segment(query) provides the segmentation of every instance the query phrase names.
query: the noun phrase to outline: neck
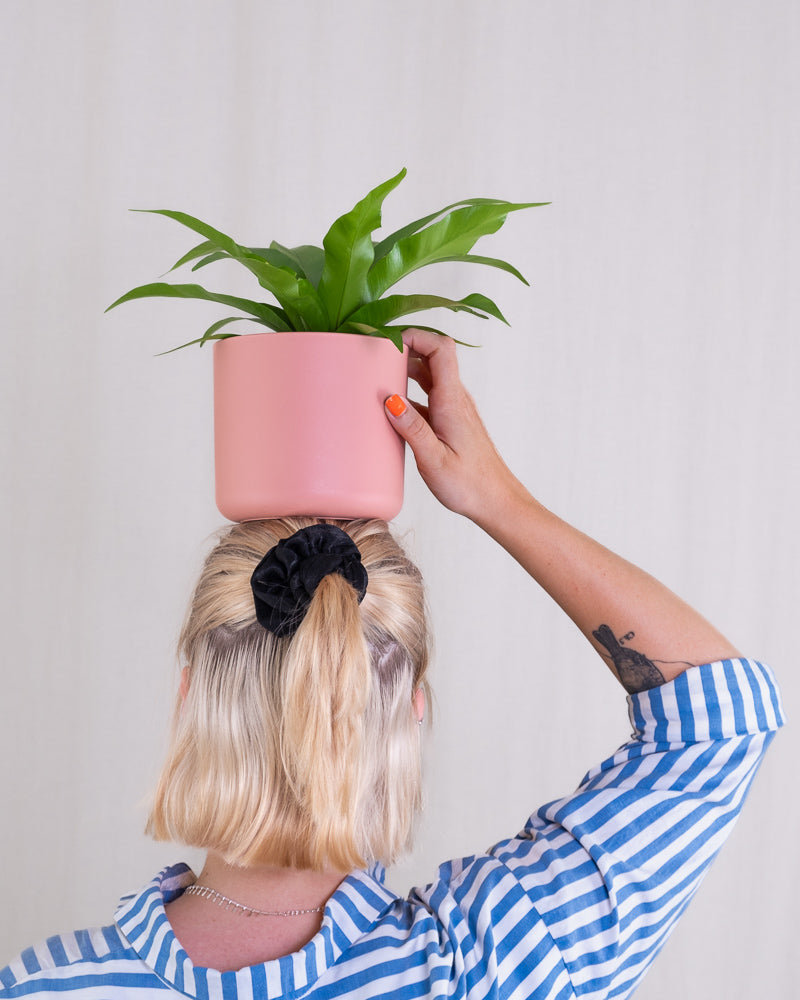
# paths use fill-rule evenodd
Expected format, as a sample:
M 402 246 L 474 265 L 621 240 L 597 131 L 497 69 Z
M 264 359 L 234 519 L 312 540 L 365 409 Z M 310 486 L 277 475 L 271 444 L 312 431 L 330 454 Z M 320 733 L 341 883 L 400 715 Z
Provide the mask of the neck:
M 194 964 L 225 971 L 238 969 L 298 951 L 319 931 L 323 916 L 319 911 L 295 916 L 255 916 L 251 919 L 241 919 L 241 912 L 226 910 L 208 899 L 185 893 L 165 908 L 176 937 Z M 342 872 L 327 870 L 319 872 L 264 865 L 244 868 L 228 864 L 216 853 L 210 851 L 197 881 L 247 908 L 275 912 L 315 909 L 325 904 L 345 876 Z
M 329 869 L 321 871 L 287 868 L 270 865 L 249 866 L 245 868 L 229 864 L 219 855 L 214 852 L 209 852 L 202 870 L 197 879 L 197 883 L 211 888 L 243 905 L 259 909 L 278 911 L 297 909 L 309 909 L 324 905 L 346 875 Z

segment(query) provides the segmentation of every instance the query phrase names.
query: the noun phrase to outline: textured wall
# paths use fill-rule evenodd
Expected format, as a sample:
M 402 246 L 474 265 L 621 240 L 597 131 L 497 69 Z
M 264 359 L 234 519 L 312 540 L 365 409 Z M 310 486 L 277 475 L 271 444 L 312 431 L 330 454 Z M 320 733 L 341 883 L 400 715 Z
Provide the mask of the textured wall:
M 131 285 L 156 278 L 190 244 L 177 225 L 126 211 L 127 207 L 181 207 L 249 241 L 315 242 L 329 222 L 372 186 L 407 165 L 410 175 L 386 206 L 390 227 L 466 195 L 553 201 L 551 207 L 513 217 L 486 250 L 511 259 L 532 279 L 530 291 L 499 272 L 441 275 L 455 295 L 478 289 L 496 298 L 513 325 L 452 322 L 454 333 L 485 345 L 462 355 L 463 370 L 503 453 L 543 502 L 666 581 L 711 618 L 744 652 L 773 662 L 793 708 L 800 471 L 797 455 L 800 216 L 797 186 L 800 10 L 792 0 L 690 0 L 354 2 L 187 0 L 4 0 L 0 60 L 3 146 L 2 359 L 0 366 L 3 598 L 2 714 L 0 718 L 0 960 L 47 932 L 110 919 L 117 897 L 186 852 L 143 838 L 144 800 L 158 766 L 175 678 L 172 644 L 206 539 L 221 521 L 213 506 L 209 353 L 155 356 L 219 315 L 199 304 L 137 303 L 104 317 L 103 308 Z M 397 888 L 425 879 L 438 862 L 515 832 L 535 806 L 572 788 L 588 766 L 628 736 L 623 698 L 584 641 L 513 564 L 471 525 L 436 507 L 409 469 L 408 501 L 398 522 L 429 581 L 437 637 L 435 729 L 427 749 L 428 802 L 415 855 L 390 877 Z M 787 996 L 796 932 L 797 851 L 796 737 L 790 728 L 768 757 L 738 829 L 638 996 L 642 998 Z

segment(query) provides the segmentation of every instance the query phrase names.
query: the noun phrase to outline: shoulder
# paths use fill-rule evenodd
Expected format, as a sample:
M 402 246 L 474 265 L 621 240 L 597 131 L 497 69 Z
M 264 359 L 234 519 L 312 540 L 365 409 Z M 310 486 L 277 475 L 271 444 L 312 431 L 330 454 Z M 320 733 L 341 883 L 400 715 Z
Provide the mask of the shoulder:
M 180 886 L 193 878 L 187 865 L 175 865 L 164 869 L 140 892 L 127 894 L 121 898 L 114 924 L 55 935 L 25 950 L 0 972 L 0 1000 L 40 996 L 66 991 L 82 993 L 98 987 L 105 996 L 126 988 L 137 988 L 139 997 L 146 997 L 150 988 L 162 998 L 164 985 L 149 968 L 127 932 L 122 918 L 127 915 L 135 927 L 155 899 L 168 899 L 180 891 Z
M 534 812 L 521 832 L 483 854 L 444 863 L 432 884 L 412 892 L 408 899 L 437 924 L 440 943 L 455 952 L 467 973 L 492 975 L 501 987 L 515 990 L 520 976 L 547 983 L 588 983 L 600 967 L 609 984 L 637 981 L 695 889 L 734 821 L 761 755 L 784 718 L 779 693 L 770 669 L 754 660 L 737 659 L 696 666 L 672 682 L 629 698 L 632 738 L 589 773 L 573 793 Z
M 356 977 L 394 995 L 427 995 L 442 990 L 449 996 L 533 995 L 547 983 L 547 990 L 535 995 L 555 995 L 568 984 L 568 974 L 551 937 L 515 878 L 497 857 L 482 855 L 448 862 L 440 867 L 436 879 L 428 886 L 413 889 L 405 898 L 394 894 L 383 885 L 381 872 L 360 872 L 351 874 L 330 901 L 326 931 L 330 931 L 334 962 L 325 973 L 340 982 Z M 555 993 L 548 991 L 552 983 L 559 985 Z
M 440 958 L 449 962 L 453 973 L 461 978 L 465 993 L 499 990 L 500 994 L 511 995 L 524 987 L 525 996 L 545 989 L 544 995 L 558 995 L 560 989 L 568 987 L 569 975 L 557 946 L 531 895 L 502 855 L 501 844 L 489 852 L 446 862 L 439 867 L 436 880 L 426 886 L 413 889 L 407 898 L 415 935 L 427 925 L 429 962 L 431 937 L 435 934 Z
M 0 998 L 20 997 L 65 990 L 70 982 L 78 979 L 103 981 L 107 984 L 124 972 L 137 957 L 114 924 L 105 927 L 89 928 L 53 936 L 25 950 L 0 971 Z

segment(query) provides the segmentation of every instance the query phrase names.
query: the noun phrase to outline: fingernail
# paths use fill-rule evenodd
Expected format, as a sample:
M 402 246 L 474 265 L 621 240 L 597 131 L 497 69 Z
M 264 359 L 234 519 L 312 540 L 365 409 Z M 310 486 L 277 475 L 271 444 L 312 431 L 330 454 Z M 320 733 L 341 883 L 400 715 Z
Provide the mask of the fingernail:
M 386 407 L 393 416 L 398 417 L 402 416 L 406 411 L 407 407 L 406 403 L 400 395 L 395 394 L 386 399 L 385 404 Z

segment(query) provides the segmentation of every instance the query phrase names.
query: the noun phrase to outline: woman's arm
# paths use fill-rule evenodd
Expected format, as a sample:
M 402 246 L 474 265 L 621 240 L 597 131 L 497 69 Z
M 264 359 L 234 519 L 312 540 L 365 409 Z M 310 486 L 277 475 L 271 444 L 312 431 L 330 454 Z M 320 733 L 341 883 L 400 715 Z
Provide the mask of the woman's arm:
M 690 666 L 739 656 L 733 646 L 696 612 L 656 580 L 557 517 L 536 501 L 506 466 L 489 437 L 473 401 L 460 381 L 454 342 L 424 331 L 410 330 L 403 336 L 410 349 L 409 374 L 427 395 L 427 405 L 413 404 L 400 411 L 405 401 L 396 396 L 386 403 L 391 422 L 413 451 L 420 474 L 435 496 L 448 508 L 471 519 L 507 550 L 575 622 L 629 692 L 642 691 L 672 679 Z

